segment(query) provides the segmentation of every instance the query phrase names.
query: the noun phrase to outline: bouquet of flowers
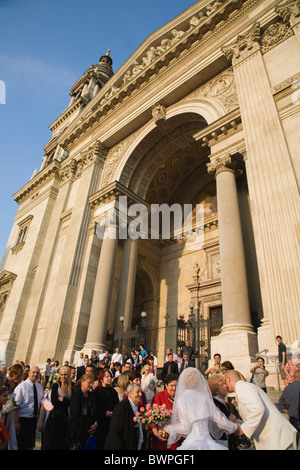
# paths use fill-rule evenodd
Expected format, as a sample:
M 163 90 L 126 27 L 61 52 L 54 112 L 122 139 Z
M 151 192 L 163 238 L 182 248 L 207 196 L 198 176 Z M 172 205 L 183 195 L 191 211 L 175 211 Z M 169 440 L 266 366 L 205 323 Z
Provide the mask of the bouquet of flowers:
M 2 408 L 2 412 L 3 414 L 7 414 L 10 412 L 19 408 L 19 407 L 16 402 L 14 398 L 10 396 L 9 396 L 5 405 L 4 404 Z
M 165 405 L 161 405 L 153 404 L 152 408 L 151 405 L 147 403 L 146 408 L 141 407 L 139 412 L 137 414 L 133 419 L 137 426 L 144 426 L 147 431 L 151 425 L 157 425 L 161 426 L 170 422 L 171 416 L 171 411 L 167 409 Z M 158 430 L 162 436 L 166 438 L 167 436 L 163 429 Z

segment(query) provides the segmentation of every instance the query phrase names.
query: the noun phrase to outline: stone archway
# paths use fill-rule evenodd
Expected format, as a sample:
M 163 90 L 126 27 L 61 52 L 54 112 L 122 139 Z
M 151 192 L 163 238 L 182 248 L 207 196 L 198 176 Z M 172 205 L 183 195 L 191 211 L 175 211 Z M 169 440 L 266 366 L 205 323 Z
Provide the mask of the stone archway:
M 209 184 L 214 183 L 214 179 L 208 174 L 206 166 L 209 160 L 207 151 L 194 139 L 193 135 L 207 126 L 207 122 L 201 115 L 191 112 L 185 106 L 183 114 L 170 113 L 170 117 L 158 122 L 155 127 L 151 127 L 150 131 L 135 147 L 131 152 L 120 176 L 119 181 L 130 190 L 132 194 L 136 194 L 148 204 L 177 204 L 181 205 L 199 202 L 196 195 Z M 197 250 L 184 256 L 185 243 L 178 245 L 172 241 L 161 241 L 139 240 L 139 255 L 143 255 L 143 249 L 148 255 L 148 259 L 158 264 L 158 270 L 156 274 L 156 281 L 158 285 L 158 296 L 151 308 L 157 309 L 157 319 L 154 321 L 147 317 L 147 328 L 152 329 L 151 340 L 151 347 L 163 355 L 166 347 L 171 347 L 176 351 L 177 341 L 177 319 L 185 310 L 190 302 L 189 294 L 185 287 L 189 282 L 189 271 L 197 260 L 198 255 Z M 132 317 L 132 325 L 139 322 L 142 310 L 148 310 L 143 301 L 143 295 L 144 285 L 140 278 L 138 270 L 137 275 Z M 217 222 L 211 228 L 217 228 Z M 173 249 L 173 255 L 169 254 Z

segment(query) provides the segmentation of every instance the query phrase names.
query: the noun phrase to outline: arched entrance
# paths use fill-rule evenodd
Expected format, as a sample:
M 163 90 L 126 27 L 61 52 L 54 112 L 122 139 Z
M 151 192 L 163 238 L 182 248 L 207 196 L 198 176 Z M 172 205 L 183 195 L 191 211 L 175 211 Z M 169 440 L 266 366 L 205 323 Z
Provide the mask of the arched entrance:
M 131 330 L 141 323 L 141 312 L 146 311 L 147 345 L 163 356 L 166 348 L 170 347 L 176 352 L 178 345 L 178 333 L 177 322 L 180 317 L 188 318 L 189 313 L 188 306 L 193 297 L 187 286 L 192 282 L 193 267 L 197 262 L 201 267 L 201 275 L 205 283 L 201 293 L 207 298 L 218 296 L 221 304 L 221 295 L 220 274 L 216 268 L 219 256 L 218 249 L 218 232 L 215 179 L 207 172 L 208 152 L 192 136 L 208 125 L 200 114 L 186 112 L 160 121 L 136 147 L 128 158 L 120 177 L 120 182 L 128 187 L 130 191 L 142 198 L 148 206 L 158 205 L 179 206 L 184 214 L 184 206 L 190 206 L 194 210 L 197 205 L 203 204 L 204 212 L 203 230 L 206 246 L 191 246 L 185 235 L 177 240 L 171 230 L 170 239 L 165 239 L 160 232 L 160 238 L 154 240 L 150 237 L 138 241 L 138 255 L 149 270 L 153 269 L 153 275 L 158 286 L 158 297 L 150 309 L 153 313 L 151 318 L 145 305 L 147 278 L 144 272 L 137 271 L 132 312 Z M 171 227 L 174 220 L 170 214 Z

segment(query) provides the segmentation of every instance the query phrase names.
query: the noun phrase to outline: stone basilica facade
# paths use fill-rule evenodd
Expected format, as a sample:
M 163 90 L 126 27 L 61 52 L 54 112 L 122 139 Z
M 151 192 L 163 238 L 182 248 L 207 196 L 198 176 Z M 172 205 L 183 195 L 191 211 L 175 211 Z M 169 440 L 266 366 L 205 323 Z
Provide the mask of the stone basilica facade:
M 256 353 L 261 351 L 276 352 L 275 336 L 279 333 L 288 347 L 300 338 L 299 306 L 299 280 L 300 72 L 300 2 L 263 0 L 201 0 L 148 37 L 121 68 L 115 74 L 109 52 L 87 70 L 71 89 L 71 103 L 51 126 L 52 137 L 46 145 L 41 169 L 13 196 L 19 206 L 0 271 L 0 340 L 5 347 L 7 365 L 16 359 L 41 365 L 50 357 L 73 362 L 81 350 L 90 353 L 104 347 L 112 349 L 117 345 L 129 351 L 141 341 L 156 354 L 161 367 L 167 346 L 176 351 L 188 338 L 198 351 L 197 365 L 204 368 L 217 351 L 247 377 Z M 140 230 L 137 208 L 145 207 L 150 215 L 154 207 L 169 207 L 170 235 L 165 237 L 161 231 L 153 237 L 147 227 Z M 192 229 L 178 237 L 172 217 L 174 208 L 191 208 Z M 194 224 L 198 206 L 203 209 L 200 224 Z M 126 218 L 120 211 L 120 200 L 127 203 Z

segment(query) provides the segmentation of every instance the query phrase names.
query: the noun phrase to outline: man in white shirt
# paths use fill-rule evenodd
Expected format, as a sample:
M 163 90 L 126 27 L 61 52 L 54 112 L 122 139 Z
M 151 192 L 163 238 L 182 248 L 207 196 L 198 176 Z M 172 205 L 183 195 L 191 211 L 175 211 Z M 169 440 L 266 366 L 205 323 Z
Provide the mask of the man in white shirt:
M 28 378 L 17 386 L 14 391 L 14 398 L 19 407 L 19 413 L 20 431 L 17 436 L 18 446 L 18 450 L 32 450 L 35 445 L 35 436 L 38 416 L 42 399 L 44 396 L 44 390 L 41 384 L 37 381 L 40 376 L 40 369 L 36 366 L 32 366 L 28 374 Z
M 105 356 L 105 352 L 103 348 L 100 348 L 99 359 L 99 361 L 102 361 L 103 360 Z
M 123 361 L 122 354 L 120 352 L 119 348 L 116 348 L 115 352 L 112 356 L 111 360 L 111 364 L 114 364 L 116 362 L 120 363 L 122 366 Z

